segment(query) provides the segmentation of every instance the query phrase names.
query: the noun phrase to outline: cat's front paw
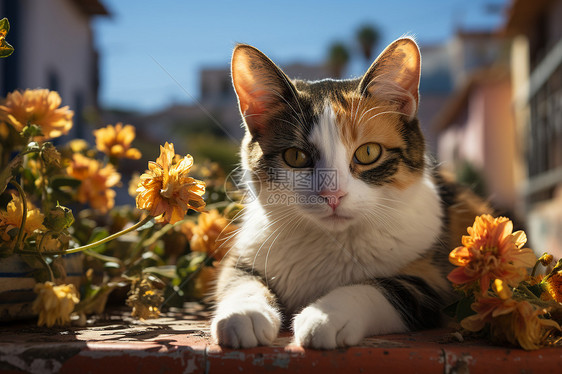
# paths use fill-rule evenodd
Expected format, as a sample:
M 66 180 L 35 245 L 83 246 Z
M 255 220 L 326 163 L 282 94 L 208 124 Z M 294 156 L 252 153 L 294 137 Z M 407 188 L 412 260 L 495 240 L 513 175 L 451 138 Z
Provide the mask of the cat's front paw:
M 219 308 L 211 324 L 211 332 L 216 342 L 220 345 L 235 348 L 250 348 L 259 345 L 270 345 L 277 336 L 281 325 L 281 319 L 279 314 L 275 309 L 268 305 L 255 305 L 251 306 L 230 308 Z
M 293 325 L 295 343 L 301 346 L 319 349 L 333 349 L 337 347 L 351 346 L 356 345 L 364 338 L 365 330 L 361 321 L 353 318 L 352 314 L 343 307 L 340 309 L 324 308 L 320 305 L 314 304 L 305 309 L 294 318 Z

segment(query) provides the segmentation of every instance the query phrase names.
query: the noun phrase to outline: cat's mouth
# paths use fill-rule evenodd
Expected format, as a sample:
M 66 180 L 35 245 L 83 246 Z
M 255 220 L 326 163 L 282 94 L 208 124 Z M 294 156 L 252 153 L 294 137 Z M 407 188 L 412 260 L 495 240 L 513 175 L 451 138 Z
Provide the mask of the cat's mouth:
M 333 213 L 327 216 L 323 217 L 324 220 L 327 220 L 333 222 L 341 222 L 348 221 L 352 219 L 352 217 L 346 216 L 333 212 Z

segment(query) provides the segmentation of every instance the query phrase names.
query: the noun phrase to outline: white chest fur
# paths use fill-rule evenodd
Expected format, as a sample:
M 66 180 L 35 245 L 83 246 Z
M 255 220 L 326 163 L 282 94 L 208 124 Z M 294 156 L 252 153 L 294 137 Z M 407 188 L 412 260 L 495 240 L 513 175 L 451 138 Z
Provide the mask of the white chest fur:
M 266 212 L 257 200 L 246 208 L 245 221 L 236 243 L 236 253 L 244 263 L 249 264 L 262 275 L 289 313 L 295 312 L 337 287 L 358 283 L 371 278 L 396 274 L 400 269 L 423 254 L 436 240 L 441 229 L 441 211 L 439 198 L 434 185 L 427 176 L 405 191 L 396 191 L 394 198 L 398 203 L 390 216 L 385 214 L 385 224 L 376 225 L 377 220 L 359 221 L 344 231 L 331 232 L 309 220 L 282 211 Z M 284 217 L 277 221 L 275 217 Z

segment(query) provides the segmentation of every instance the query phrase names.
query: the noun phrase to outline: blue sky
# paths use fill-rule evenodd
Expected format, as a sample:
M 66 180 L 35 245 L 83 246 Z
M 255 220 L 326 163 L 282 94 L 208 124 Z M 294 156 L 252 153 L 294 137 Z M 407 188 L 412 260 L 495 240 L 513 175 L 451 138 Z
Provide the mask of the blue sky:
M 251 44 L 259 48 L 279 64 L 301 61 L 315 63 L 324 61 L 328 45 L 337 40 L 353 45 L 355 31 L 361 24 L 368 23 L 375 25 L 382 31 L 382 37 L 376 53 L 397 37 L 407 33 L 415 36 L 420 44 L 433 44 L 446 41 L 459 26 L 465 29 L 489 29 L 501 25 L 503 14 L 487 12 L 487 4 L 505 6 L 508 0 L 447 0 L 425 1 L 420 0 L 368 1 L 357 0 L 339 1 L 325 1 L 288 0 L 280 2 L 249 0 L 230 1 L 130 0 L 102 0 L 113 15 L 109 18 L 101 17 L 94 21 L 96 43 L 101 54 L 101 76 L 100 99 L 103 106 L 149 111 L 158 110 L 175 103 L 186 103 L 192 101 L 183 89 L 198 97 L 198 72 L 203 67 L 219 67 L 228 65 L 233 46 L 238 42 Z M 357 66 L 361 56 L 356 56 L 356 67 L 350 69 L 359 74 Z

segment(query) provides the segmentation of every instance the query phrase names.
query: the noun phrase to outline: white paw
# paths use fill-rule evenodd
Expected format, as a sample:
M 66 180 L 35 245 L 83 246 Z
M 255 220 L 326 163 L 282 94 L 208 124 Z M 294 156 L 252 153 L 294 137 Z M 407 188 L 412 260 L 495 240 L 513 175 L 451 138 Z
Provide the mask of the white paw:
M 266 304 L 256 304 L 258 305 L 219 308 L 216 315 L 213 319 L 211 326 L 211 332 L 213 337 L 218 344 L 234 348 L 247 348 L 254 347 L 258 345 L 269 345 L 276 338 L 280 328 L 281 320 L 279 313 L 273 308 Z
M 295 317 L 293 324 L 295 343 L 302 346 L 320 349 L 333 349 L 337 347 L 351 346 L 359 344 L 365 336 L 365 328 L 362 321 L 356 318 L 344 307 L 340 309 L 326 307 L 325 305 L 313 304 L 305 309 Z

